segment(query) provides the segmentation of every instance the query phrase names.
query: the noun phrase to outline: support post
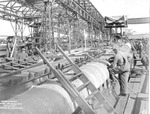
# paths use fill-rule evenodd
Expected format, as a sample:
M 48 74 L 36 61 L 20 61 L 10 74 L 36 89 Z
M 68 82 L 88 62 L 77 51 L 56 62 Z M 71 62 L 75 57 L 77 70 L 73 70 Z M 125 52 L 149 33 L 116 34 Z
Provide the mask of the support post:
M 84 42 L 85 46 L 84 50 L 86 51 L 86 46 L 87 48 L 86 41 L 86 32 L 84 28 Z
M 14 54 L 14 58 L 16 58 L 16 54 L 15 51 L 16 53 L 16 48 L 17 38 L 18 26 L 17 28 L 18 24 L 17 20 L 16 18 L 15 25 L 15 37 L 12 51 L 10 57 L 11 58 L 12 58 Z
M 120 33 L 122 37 L 122 27 L 120 27 Z
M 60 14 L 58 17 L 58 31 L 57 29 L 58 33 L 58 40 L 60 44 L 62 43 L 60 39 Z
M 115 33 L 117 33 L 118 32 L 118 28 L 116 27 L 115 29 Z
M 80 22 L 78 18 L 77 23 L 77 29 L 76 27 L 77 31 L 77 49 L 79 44 L 80 43 L 78 43 L 80 39 L 80 34 L 79 36 L 80 32 Z
M 47 27 L 46 29 L 47 21 L 47 8 L 48 4 L 47 6 L 48 2 L 49 1 L 45 0 L 44 3 L 44 14 L 43 18 L 44 16 L 43 22 L 44 20 L 43 24 L 44 22 L 43 26 L 44 32 L 43 30 L 44 34 L 43 32 L 44 44 L 44 51 L 47 51 Z
M 68 51 L 70 55 L 71 51 L 71 26 L 69 18 L 67 22 L 69 23 L 67 23 L 68 27 Z
M 109 32 L 111 32 L 109 34 L 111 35 L 109 35 L 111 43 L 112 43 L 112 38 L 111 40 L 112 33 L 112 29 L 111 27 Z
M 49 3 L 49 48 L 51 48 L 52 44 L 51 45 L 52 40 L 50 39 L 52 39 L 51 30 L 52 32 L 51 27 L 51 20 L 52 22 L 51 15 L 51 6 L 52 6 L 50 2 Z
M 90 42 L 90 47 L 91 45 L 91 33 L 90 28 L 90 24 L 88 24 L 88 39 Z

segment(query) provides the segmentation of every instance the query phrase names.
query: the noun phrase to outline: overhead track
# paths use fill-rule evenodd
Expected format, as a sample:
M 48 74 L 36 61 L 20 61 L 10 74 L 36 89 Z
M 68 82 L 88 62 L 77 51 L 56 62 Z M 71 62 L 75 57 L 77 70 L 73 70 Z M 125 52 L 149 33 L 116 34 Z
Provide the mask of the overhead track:
M 130 18 L 127 20 L 128 24 L 143 24 L 150 23 L 150 17 L 144 17 L 142 18 Z

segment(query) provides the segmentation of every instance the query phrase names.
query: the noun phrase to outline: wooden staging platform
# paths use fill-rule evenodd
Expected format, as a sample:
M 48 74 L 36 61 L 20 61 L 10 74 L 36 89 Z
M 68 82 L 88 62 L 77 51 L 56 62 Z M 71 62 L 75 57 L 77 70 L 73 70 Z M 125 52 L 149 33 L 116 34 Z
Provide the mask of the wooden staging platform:
M 148 82 L 149 84 L 148 73 L 149 75 L 148 71 L 144 73 L 140 76 L 132 77 L 129 82 L 129 87 L 130 87 L 136 92 L 138 93 L 136 94 L 132 91 L 129 89 L 129 95 L 125 97 L 120 97 L 118 102 L 116 106 L 116 111 L 117 109 L 118 114 L 149 114 L 148 111 L 148 102 L 149 100 L 148 95 L 149 97 L 148 88 Z M 138 67 L 136 67 L 140 70 L 142 70 L 142 68 Z

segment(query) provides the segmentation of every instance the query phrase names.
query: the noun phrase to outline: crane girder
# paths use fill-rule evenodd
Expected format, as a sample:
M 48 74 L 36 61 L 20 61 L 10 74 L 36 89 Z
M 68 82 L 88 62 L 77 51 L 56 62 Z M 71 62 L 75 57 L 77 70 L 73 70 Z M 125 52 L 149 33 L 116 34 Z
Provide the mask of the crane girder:
M 150 17 L 144 17 L 142 18 L 129 18 L 127 21 L 128 24 L 143 24 L 150 23 Z

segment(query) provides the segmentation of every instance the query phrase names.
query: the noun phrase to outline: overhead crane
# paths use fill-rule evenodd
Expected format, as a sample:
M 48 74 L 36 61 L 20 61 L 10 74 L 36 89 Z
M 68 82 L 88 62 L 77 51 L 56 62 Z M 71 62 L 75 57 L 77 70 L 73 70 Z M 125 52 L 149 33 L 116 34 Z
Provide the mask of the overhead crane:
M 114 16 L 110 17 L 105 17 L 105 28 L 109 28 L 110 30 L 110 34 L 112 34 L 112 31 L 115 32 L 116 35 L 117 33 L 118 28 L 120 28 L 120 32 L 119 35 L 122 35 L 122 28 L 127 27 L 128 27 L 129 24 L 145 24 L 150 23 L 150 17 L 136 18 L 131 18 L 127 19 L 127 16 Z M 111 29 L 114 28 L 115 28 L 115 31 Z

